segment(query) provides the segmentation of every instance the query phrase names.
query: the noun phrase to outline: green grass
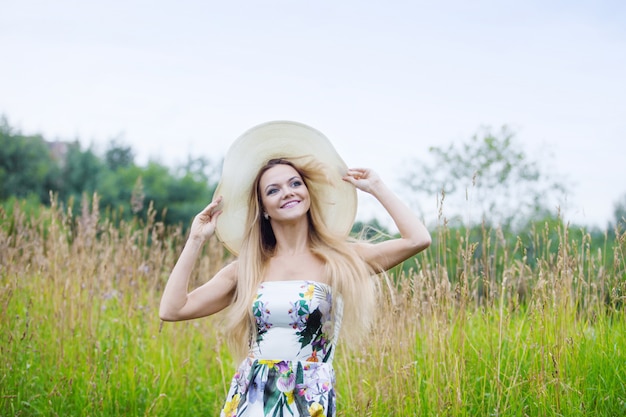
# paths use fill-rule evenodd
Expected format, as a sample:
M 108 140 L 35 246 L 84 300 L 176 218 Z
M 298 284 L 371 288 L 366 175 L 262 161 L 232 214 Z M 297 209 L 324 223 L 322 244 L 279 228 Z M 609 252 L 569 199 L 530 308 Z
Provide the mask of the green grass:
M 532 237 L 538 242 L 548 235 L 560 238 L 558 251 L 542 253 L 531 263 L 518 256 L 522 247 L 505 248 L 482 241 L 481 256 L 474 256 L 475 245 L 465 240 L 452 252 L 441 243 L 420 256 L 416 270 L 401 275 L 386 290 L 377 315 L 376 329 L 359 350 L 340 349 L 336 358 L 339 416 L 626 416 L 626 318 L 623 308 L 625 238 L 619 235 L 612 248 L 591 248 L 584 234 L 572 241 L 565 229 L 549 229 Z M 78 217 L 55 206 L 31 218 L 16 206 L 10 213 L 0 212 L 0 416 L 218 416 L 235 366 L 220 332 L 220 316 L 190 322 L 161 324 L 157 314 L 162 288 L 184 240 L 180 230 L 166 229 L 150 217 L 143 222 L 113 226 L 85 207 Z M 194 286 L 223 265 L 224 255 L 219 244 L 210 244 L 193 275 Z M 437 231 L 440 243 L 460 239 L 442 226 Z M 442 259 L 455 259 L 453 269 Z

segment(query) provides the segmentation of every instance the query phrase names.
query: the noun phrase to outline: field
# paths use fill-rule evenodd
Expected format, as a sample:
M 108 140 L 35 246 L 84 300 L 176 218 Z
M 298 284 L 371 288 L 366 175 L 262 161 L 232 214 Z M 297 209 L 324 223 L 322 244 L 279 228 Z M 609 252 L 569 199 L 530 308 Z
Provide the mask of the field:
M 497 230 L 486 230 L 478 237 L 451 230 L 443 220 L 433 232 L 434 246 L 385 280 L 376 327 L 367 344 L 355 350 L 340 349 L 336 357 L 340 416 L 626 416 L 626 317 L 624 311 L 626 288 L 625 234 L 598 247 L 584 231 L 573 232 L 557 221 L 516 239 L 507 239 Z M 31 212 L 18 205 L 0 212 L 0 416 L 218 416 L 235 365 L 219 331 L 221 316 L 184 323 L 160 323 L 157 311 L 162 289 L 184 241 L 184 232 L 156 223 L 154 211 L 144 220 L 127 223 L 103 216 L 85 200 L 78 214 L 56 204 Z M 193 275 L 195 286 L 228 261 L 220 245 L 212 241 Z

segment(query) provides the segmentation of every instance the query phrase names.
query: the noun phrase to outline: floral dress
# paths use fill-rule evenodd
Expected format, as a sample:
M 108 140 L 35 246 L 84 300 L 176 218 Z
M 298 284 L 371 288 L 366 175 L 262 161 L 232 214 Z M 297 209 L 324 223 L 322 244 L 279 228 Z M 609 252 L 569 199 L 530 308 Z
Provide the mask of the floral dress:
M 332 363 L 337 335 L 340 327 L 341 305 L 333 300 L 330 286 L 322 283 L 309 281 L 270 281 L 261 283 L 251 309 L 256 319 L 257 337 L 251 348 L 249 356 L 239 366 L 233 378 L 226 401 L 220 417 L 256 417 L 260 416 L 281 417 L 301 416 L 322 417 L 335 416 L 335 394 L 334 387 L 335 377 Z

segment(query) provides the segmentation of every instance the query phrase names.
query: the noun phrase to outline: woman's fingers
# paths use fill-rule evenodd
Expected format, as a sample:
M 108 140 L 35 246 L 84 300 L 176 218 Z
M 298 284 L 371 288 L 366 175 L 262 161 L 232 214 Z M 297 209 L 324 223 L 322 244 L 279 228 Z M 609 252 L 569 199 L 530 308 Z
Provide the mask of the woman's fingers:
M 218 207 L 220 207 L 222 201 L 222 197 L 220 196 L 206 206 L 200 213 L 200 215 L 203 220 L 210 221 L 215 214 L 217 214 L 221 213 L 221 210 L 217 210 Z
M 359 189 L 366 192 L 371 192 L 373 188 L 380 182 L 379 178 L 375 172 L 368 168 L 351 168 L 347 170 L 346 174 L 343 179 L 348 182 L 352 184 Z

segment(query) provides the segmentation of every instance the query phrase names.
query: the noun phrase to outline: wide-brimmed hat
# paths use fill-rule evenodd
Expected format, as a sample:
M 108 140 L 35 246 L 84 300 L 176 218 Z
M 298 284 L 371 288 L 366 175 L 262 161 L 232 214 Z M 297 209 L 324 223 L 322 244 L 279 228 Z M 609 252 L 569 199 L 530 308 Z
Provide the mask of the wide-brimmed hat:
M 238 255 L 244 235 L 250 194 L 253 183 L 259 171 L 271 159 L 283 158 L 292 160 L 296 158 L 312 158 L 325 166 L 329 183 L 307 185 L 315 188 L 316 194 L 321 201 L 322 217 L 329 230 L 348 236 L 354 221 L 357 207 L 357 196 L 355 186 L 341 179 L 347 170 L 347 166 L 328 139 L 317 130 L 301 123 L 289 121 L 273 121 L 256 126 L 243 133 L 231 146 L 225 156 L 221 178 L 214 195 L 222 197 L 222 213 L 218 219 L 215 234 L 231 253 Z

